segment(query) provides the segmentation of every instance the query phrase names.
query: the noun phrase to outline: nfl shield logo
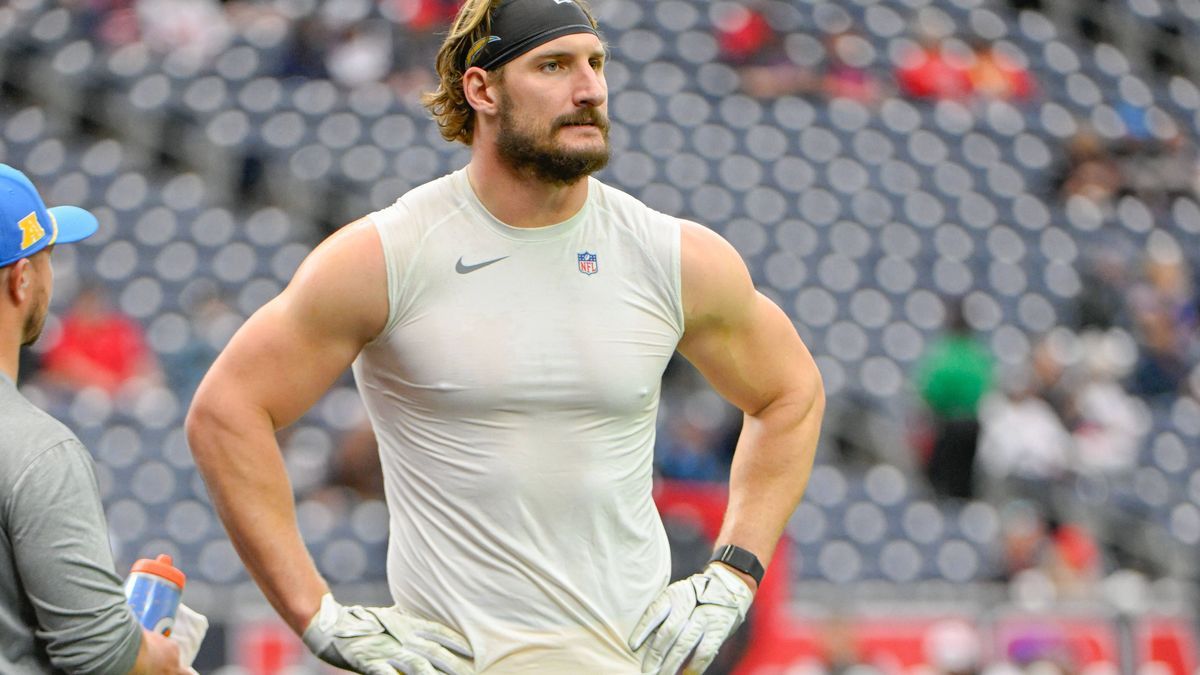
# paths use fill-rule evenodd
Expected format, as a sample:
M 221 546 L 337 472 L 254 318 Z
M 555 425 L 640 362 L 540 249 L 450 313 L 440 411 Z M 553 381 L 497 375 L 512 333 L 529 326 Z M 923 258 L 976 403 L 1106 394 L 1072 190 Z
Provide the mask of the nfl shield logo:
M 577 254 L 579 271 L 587 275 L 591 275 L 598 272 L 598 261 L 597 254 L 586 252 Z

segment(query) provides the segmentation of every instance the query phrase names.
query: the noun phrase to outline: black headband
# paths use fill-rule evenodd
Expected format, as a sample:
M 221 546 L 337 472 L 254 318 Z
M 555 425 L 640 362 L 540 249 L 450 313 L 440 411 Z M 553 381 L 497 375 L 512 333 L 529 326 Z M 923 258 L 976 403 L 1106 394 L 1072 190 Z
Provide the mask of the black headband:
M 477 66 L 487 70 L 496 68 L 537 47 L 561 36 L 580 33 L 589 33 L 600 37 L 585 12 L 574 0 L 505 0 L 494 9 L 491 16 L 491 34 L 479 40 L 471 47 L 466 56 L 465 67 Z

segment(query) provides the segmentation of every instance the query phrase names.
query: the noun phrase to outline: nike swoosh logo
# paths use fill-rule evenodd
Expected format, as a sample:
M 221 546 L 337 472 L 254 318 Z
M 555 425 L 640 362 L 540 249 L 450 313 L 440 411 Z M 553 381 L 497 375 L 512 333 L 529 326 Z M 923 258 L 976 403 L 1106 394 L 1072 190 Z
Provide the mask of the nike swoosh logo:
M 455 268 L 456 272 L 460 274 L 467 274 L 483 268 L 507 258 L 509 256 L 504 256 L 502 257 L 470 265 L 463 264 L 463 259 L 460 257 L 457 262 Z

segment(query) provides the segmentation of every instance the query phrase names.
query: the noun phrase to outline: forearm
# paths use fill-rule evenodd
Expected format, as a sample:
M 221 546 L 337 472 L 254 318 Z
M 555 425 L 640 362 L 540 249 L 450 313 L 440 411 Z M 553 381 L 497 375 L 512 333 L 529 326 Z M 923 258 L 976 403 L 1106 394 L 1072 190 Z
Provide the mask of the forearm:
M 294 631 L 301 633 L 318 610 L 321 598 L 328 590 L 303 544 L 296 521 L 294 499 L 272 423 L 267 415 L 242 406 L 197 403 L 192 409 L 187 424 L 189 441 L 199 470 L 204 478 L 215 508 L 244 564 L 271 604 Z
M 823 397 L 818 392 L 791 400 L 780 399 L 753 415 L 747 413 L 731 467 L 729 502 L 717 543 L 737 545 L 754 553 L 764 565 L 768 565 L 787 522 L 803 495 L 811 472 L 824 406 Z

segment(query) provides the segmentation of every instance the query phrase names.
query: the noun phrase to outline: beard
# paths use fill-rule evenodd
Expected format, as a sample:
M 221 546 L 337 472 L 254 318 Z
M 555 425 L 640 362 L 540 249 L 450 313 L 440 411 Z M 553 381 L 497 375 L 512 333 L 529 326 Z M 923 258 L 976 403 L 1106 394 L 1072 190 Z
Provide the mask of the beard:
M 500 129 L 497 139 L 497 150 L 501 159 L 517 172 L 531 176 L 542 182 L 557 185 L 569 185 L 605 167 L 609 160 L 610 151 L 608 138 L 609 122 L 606 116 L 594 108 L 589 108 L 553 119 L 547 131 L 530 131 L 523 128 L 518 122 L 508 101 L 503 101 L 499 110 Z M 578 124 L 593 124 L 601 133 L 603 144 L 598 148 L 569 149 L 555 143 L 554 136 L 561 129 Z
M 23 327 L 21 347 L 27 347 L 35 343 L 39 338 L 43 331 L 48 312 L 48 307 L 43 304 L 38 304 L 26 319 Z

